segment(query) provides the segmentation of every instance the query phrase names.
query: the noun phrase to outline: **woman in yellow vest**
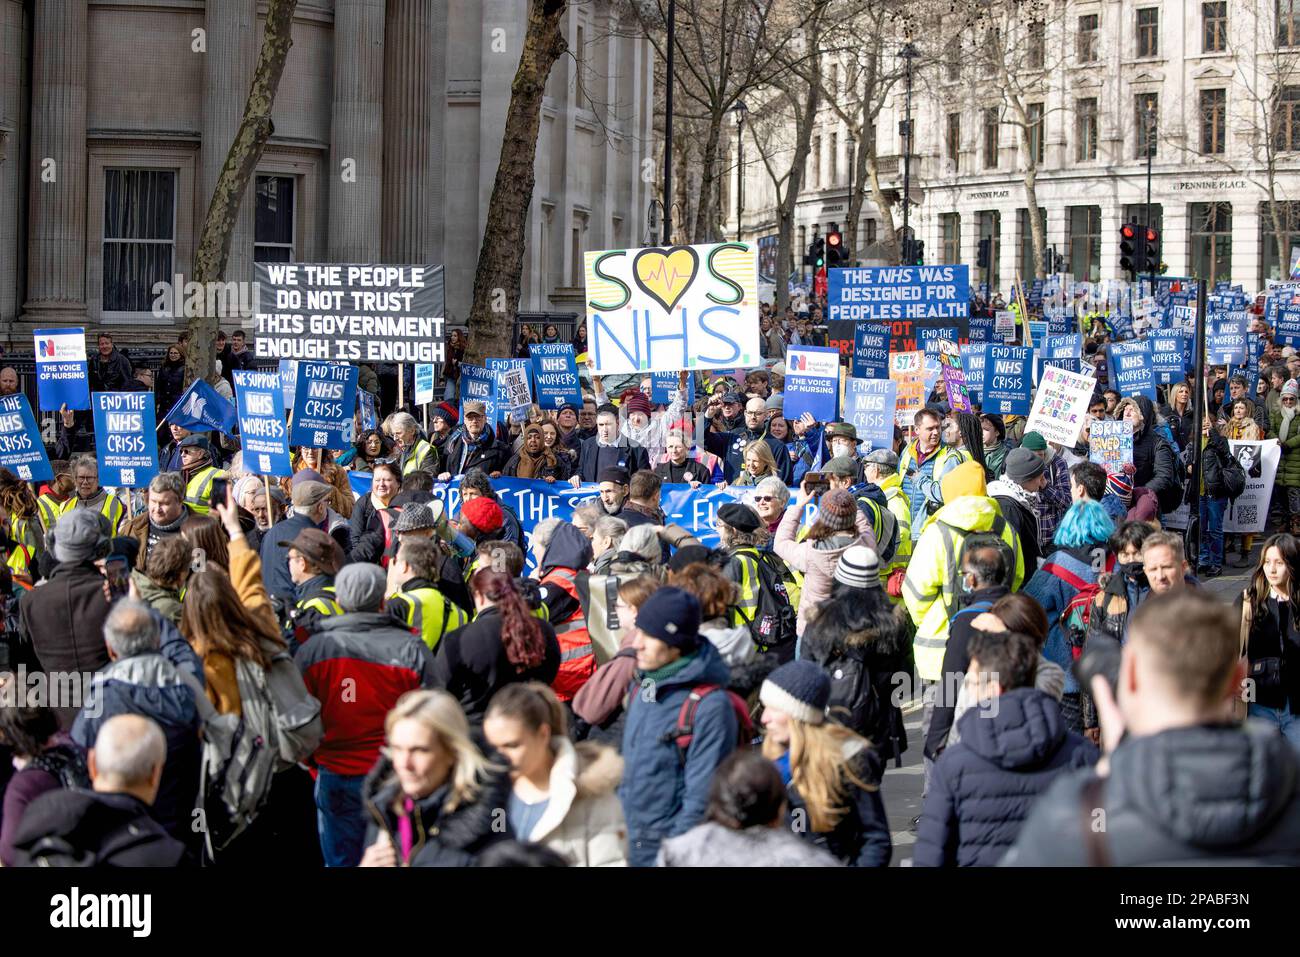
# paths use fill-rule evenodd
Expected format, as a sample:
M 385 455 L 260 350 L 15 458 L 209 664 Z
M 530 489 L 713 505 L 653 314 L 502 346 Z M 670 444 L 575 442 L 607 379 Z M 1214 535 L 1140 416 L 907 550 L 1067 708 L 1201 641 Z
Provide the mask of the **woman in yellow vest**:
M 0 519 L 3 523 L 3 530 L 8 539 L 6 563 L 14 579 L 28 585 L 32 584 L 38 576 L 37 562 L 44 537 L 41 533 L 38 504 L 30 486 L 7 469 L 0 469 Z

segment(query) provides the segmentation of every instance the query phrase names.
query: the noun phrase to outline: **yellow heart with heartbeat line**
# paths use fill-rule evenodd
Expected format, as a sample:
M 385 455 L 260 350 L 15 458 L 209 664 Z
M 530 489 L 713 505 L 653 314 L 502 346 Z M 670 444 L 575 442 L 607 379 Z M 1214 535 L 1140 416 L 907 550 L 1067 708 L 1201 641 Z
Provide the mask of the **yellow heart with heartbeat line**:
M 688 246 L 677 246 L 667 250 L 660 248 L 649 248 L 639 251 L 633 262 L 633 278 L 639 288 L 656 301 L 668 312 L 672 311 L 691 285 L 698 270 L 699 260 L 696 251 Z

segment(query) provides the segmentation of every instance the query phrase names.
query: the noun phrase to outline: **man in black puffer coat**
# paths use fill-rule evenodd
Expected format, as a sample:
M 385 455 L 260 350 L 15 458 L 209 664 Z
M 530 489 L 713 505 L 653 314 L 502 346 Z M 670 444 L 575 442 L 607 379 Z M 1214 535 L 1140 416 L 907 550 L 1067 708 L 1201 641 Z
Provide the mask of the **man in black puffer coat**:
M 1091 771 L 1063 776 L 1038 801 L 1003 863 L 1010 866 L 1123 866 L 1191 864 L 1295 866 L 1300 863 L 1300 761 L 1293 746 L 1271 726 L 1237 722 L 1228 715 L 1246 675 L 1240 652 L 1239 623 L 1228 606 L 1195 591 L 1179 590 L 1150 598 L 1134 612 L 1120 664 L 1118 704 L 1102 678 L 1094 681 L 1105 741 L 1109 744 L 1109 771 L 1103 778 Z M 1105 820 L 1104 830 L 1087 823 Z
M 1039 650 L 1035 641 L 1025 634 L 976 632 L 970 646 L 971 662 L 980 675 L 979 705 L 968 709 L 958 722 L 962 740 L 946 749 L 935 764 L 924 803 L 913 860 L 915 866 L 994 866 L 1010 847 L 1039 795 L 1064 771 L 1092 765 L 1099 757 L 1094 745 L 1067 729 L 1057 701 L 1033 687 Z

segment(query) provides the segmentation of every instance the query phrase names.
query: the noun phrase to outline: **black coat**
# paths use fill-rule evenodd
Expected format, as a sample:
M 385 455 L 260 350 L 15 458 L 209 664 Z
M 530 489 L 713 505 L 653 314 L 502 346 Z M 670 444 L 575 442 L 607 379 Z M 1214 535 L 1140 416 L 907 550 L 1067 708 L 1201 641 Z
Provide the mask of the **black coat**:
M 1134 487 L 1147 487 L 1157 496 L 1162 511 L 1172 511 L 1178 507 L 1185 482 L 1177 472 L 1178 464 L 1173 448 L 1164 438 L 1155 432 L 1156 418 L 1154 405 L 1145 396 L 1138 396 L 1136 400 L 1144 415 L 1144 428 L 1134 439 Z
M 172 837 L 150 816 L 148 806 L 134 796 L 118 793 L 98 793 L 76 789 L 59 789 L 43 793 L 27 807 L 15 838 L 15 866 L 173 867 L 189 863 L 184 845 Z
M 786 787 L 792 825 L 803 823 L 794 830 L 807 840 L 826 850 L 844 864 L 856 867 L 887 867 L 892 855 L 892 840 L 879 786 L 883 773 L 882 761 L 871 747 L 865 747 L 848 757 L 844 769 L 874 789 L 864 789 L 844 774 L 842 784 L 848 809 L 831 831 L 818 833 L 812 832 L 806 804 L 793 783 Z
M 505 759 L 491 751 L 488 756 L 497 765 L 480 779 L 480 788 L 475 799 L 449 812 L 445 808 L 450 785 L 442 786 L 429 795 L 415 802 L 412 856 L 409 867 L 456 867 L 473 866 L 478 855 L 490 845 L 513 838 L 508 823 L 498 812 L 507 806 L 511 787 Z M 366 778 L 363 790 L 367 813 L 366 848 L 378 841 L 381 829 L 401 855 L 398 816 L 393 806 L 398 796 L 399 786 L 388 759 L 382 757 Z
M 993 603 L 1010 592 L 1005 586 L 996 586 L 972 592 L 967 602 L 950 618 L 949 635 L 943 656 L 941 681 L 937 689 L 924 750 L 925 757 L 936 759 L 946 746 L 954 720 L 956 701 L 970 663 L 969 644 L 974 632 L 973 621 L 981 613 L 989 610 Z
M 160 423 L 185 391 L 185 364 L 182 360 L 173 364 L 166 361 L 159 365 L 155 378 L 156 414 Z
M 549 685 L 556 677 L 560 662 L 560 648 L 553 629 L 548 623 L 539 620 L 545 645 L 543 662 L 536 668 L 520 673 L 507 657 L 501 638 L 502 616 L 494 605 L 484 610 L 470 623 L 447 634 L 438 645 L 434 665 L 434 674 L 437 685 L 444 688 L 458 699 L 471 725 L 480 726 L 491 699 L 498 690 L 508 684 L 521 681 L 538 681 Z
M 1247 652 L 1248 660 L 1253 663 L 1270 658 L 1281 658 L 1281 688 L 1272 688 L 1257 684 L 1255 701 L 1262 706 L 1273 708 L 1289 708 L 1293 714 L 1300 713 L 1300 633 L 1290 603 L 1280 603 L 1270 595 L 1263 607 L 1252 615 Z M 1240 610 L 1245 595 L 1238 597 L 1237 606 Z
M 1110 756 L 1110 771 L 1095 799 L 1106 816 L 1104 832 L 1090 828 L 1092 796 L 1085 797 L 1085 786 L 1096 777 L 1090 770 L 1059 777 L 1035 805 L 1003 863 L 1009 866 L 1085 866 L 1090 860 L 1089 847 L 1099 847 L 1113 866 L 1198 864 L 1300 866 L 1300 760 L 1293 745 L 1268 724 L 1248 722 L 1243 725 L 1205 725 L 1177 728 L 1124 740 Z
M 1030 577 L 1037 568 L 1041 554 L 1038 516 L 1017 499 L 1011 496 L 995 495 L 992 496 L 999 505 L 1003 516 L 1016 534 L 1020 542 L 1026 578 Z
M 102 629 L 111 607 L 104 591 L 105 578 L 92 563 L 57 563 L 45 584 L 23 594 L 19 606 L 19 639 L 30 647 L 46 673 L 56 672 L 84 674 L 99 670 L 109 662 Z M 70 727 L 78 708 L 58 708 L 62 727 Z
M 1067 729 L 1058 701 L 1032 688 L 1020 688 L 1005 693 L 996 699 L 996 707 L 972 707 L 960 720 L 961 741 L 945 751 L 934 765 L 924 803 L 913 860 L 915 866 L 989 866 L 996 865 L 1014 841 L 1037 798 L 1062 772 L 1094 764 L 1100 755 L 1091 743 Z
M 1233 457 L 1226 438 L 1212 427 L 1202 457 L 1202 466 L 1205 485 L 1205 494 L 1212 498 L 1225 498 L 1229 494 L 1224 479 L 1225 468 L 1234 465 L 1240 467 Z
M 106 358 L 101 356 L 97 351 L 89 356 L 88 368 L 91 391 L 127 391 L 127 385 L 134 376 L 132 364 L 124 354 L 114 348 Z
M 582 482 L 596 483 L 601 469 L 599 460 L 600 454 L 598 438 L 593 437 L 583 441 L 579 454 L 577 474 Z M 649 468 L 648 457 L 645 449 L 637 446 L 632 446 L 626 438 L 621 437 L 617 440 L 618 456 L 606 467 L 611 467 L 618 462 L 623 462 L 616 467 L 625 468 L 629 476 L 636 471 Z
M 495 438 L 491 430 L 485 429 L 477 443 L 473 443 L 466 454 L 467 435 L 460 429 L 446 444 L 446 458 L 442 463 L 443 470 L 453 475 L 462 475 L 476 468 L 488 473 L 500 471 L 509 455 L 509 449 Z

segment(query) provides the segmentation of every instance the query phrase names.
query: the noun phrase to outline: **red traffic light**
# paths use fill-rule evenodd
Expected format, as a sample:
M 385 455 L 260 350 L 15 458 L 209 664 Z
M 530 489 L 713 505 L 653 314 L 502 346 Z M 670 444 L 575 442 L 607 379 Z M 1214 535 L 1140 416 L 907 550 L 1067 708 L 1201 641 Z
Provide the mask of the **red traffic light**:
M 1136 233 L 1135 227 L 1131 224 L 1124 224 L 1121 228 L 1121 234 L 1124 239 L 1132 239 L 1135 237 Z
M 1146 240 L 1148 244 L 1153 244 L 1157 242 L 1158 238 L 1158 234 L 1155 229 L 1148 227 L 1146 230 Z
M 841 245 L 841 234 L 838 232 L 831 232 L 827 234 L 826 241 L 829 246 L 833 247 L 837 247 Z

